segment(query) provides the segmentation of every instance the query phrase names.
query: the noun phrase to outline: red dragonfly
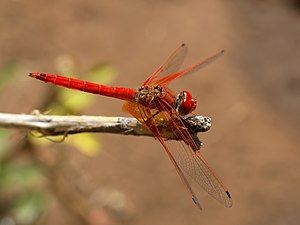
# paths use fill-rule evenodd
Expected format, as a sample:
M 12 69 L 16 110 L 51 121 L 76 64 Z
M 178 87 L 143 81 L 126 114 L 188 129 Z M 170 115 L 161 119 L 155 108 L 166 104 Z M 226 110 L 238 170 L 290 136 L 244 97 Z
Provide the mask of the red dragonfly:
M 37 72 L 33 72 L 28 75 L 31 77 L 60 86 L 100 95 L 117 98 L 126 101 L 123 108 L 151 130 L 154 136 L 158 139 L 175 168 L 181 179 L 191 196 L 193 201 L 198 208 L 202 209 L 196 193 L 197 188 L 201 187 L 213 197 L 227 207 L 232 207 L 232 199 L 228 191 L 220 179 L 210 167 L 202 155 L 200 151 L 201 142 L 193 136 L 185 124 L 182 117 L 194 111 L 197 105 L 196 101 L 188 91 L 182 91 L 176 95 L 167 87 L 170 82 L 178 78 L 196 71 L 220 57 L 224 51 L 222 51 L 210 57 L 183 70 L 179 70 L 187 53 L 187 46 L 183 43 L 168 57 L 166 61 L 151 74 L 137 90 L 129 88 L 107 86 L 77 79 L 50 74 Z M 157 124 L 162 121 L 166 122 L 168 128 L 179 141 L 173 141 L 164 139 Z

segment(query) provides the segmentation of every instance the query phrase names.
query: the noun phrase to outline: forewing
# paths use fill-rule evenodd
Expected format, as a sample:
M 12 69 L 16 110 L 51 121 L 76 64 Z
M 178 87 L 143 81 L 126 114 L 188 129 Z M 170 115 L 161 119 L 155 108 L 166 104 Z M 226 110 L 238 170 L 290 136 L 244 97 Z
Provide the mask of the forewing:
M 216 54 L 210 57 L 183 70 L 175 73 L 169 74 L 168 75 L 157 80 L 155 80 L 154 85 L 165 86 L 169 84 L 172 81 L 176 79 L 185 75 L 191 74 L 191 73 L 195 72 L 211 63 L 216 60 L 221 56 L 224 54 L 224 49 Z
M 151 76 L 147 78 L 147 80 L 142 84 L 145 85 L 149 85 L 153 84 L 155 80 L 159 77 L 163 77 L 163 76 L 171 74 L 178 71 L 180 68 L 187 54 L 187 51 L 188 49 L 186 44 L 181 44 L 163 63 L 160 67 L 157 68 Z

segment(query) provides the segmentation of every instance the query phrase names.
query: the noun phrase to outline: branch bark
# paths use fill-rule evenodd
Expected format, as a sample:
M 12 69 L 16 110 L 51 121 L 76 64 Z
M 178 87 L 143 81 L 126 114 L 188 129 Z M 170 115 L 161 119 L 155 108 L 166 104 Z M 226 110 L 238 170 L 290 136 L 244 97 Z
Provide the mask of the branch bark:
M 44 115 L 39 113 L 31 114 L 16 114 L 0 113 L 0 127 L 11 128 L 32 131 L 37 131 L 43 135 L 50 136 L 73 134 L 86 132 L 109 133 L 126 135 L 145 136 L 153 136 L 151 132 L 139 122 L 135 118 L 123 117 L 88 116 L 70 116 Z M 211 120 L 209 117 L 197 115 L 199 116 L 193 116 L 183 117 L 184 121 L 190 132 L 194 134 L 200 132 L 204 132 L 210 129 L 211 125 Z M 164 138 L 175 139 L 169 134 L 163 134 Z M 167 124 L 158 124 L 159 128 L 163 128 Z

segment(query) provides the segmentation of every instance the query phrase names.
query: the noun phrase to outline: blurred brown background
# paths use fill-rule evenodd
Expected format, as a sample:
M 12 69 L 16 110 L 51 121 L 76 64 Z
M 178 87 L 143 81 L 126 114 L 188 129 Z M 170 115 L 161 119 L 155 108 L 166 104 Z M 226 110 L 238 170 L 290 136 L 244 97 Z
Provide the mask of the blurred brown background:
M 1 207 L 0 224 L 149 224 L 290 224 L 300 224 L 299 158 L 300 92 L 300 1 L 263 0 L 259 1 L 222 0 L 204 1 L 154 1 L 105 1 L 93 0 L 37 1 L 1 0 L 0 5 L 0 68 L 10 68 L 9 65 L 17 65 L 12 77 L 2 81 L 0 93 L 0 112 L 29 113 L 34 109 L 49 110 L 49 99 L 57 89 L 27 77 L 26 73 L 32 71 L 59 72 L 56 61 L 61 57 L 73 58 L 76 67 L 75 74 L 85 74 L 96 64 L 107 63 L 116 70 L 118 75 L 110 84 L 136 88 L 173 49 L 183 42 L 188 43 L 189 51 L 185 66 L 223 49 L 227 50 L 224 57 L 196 74 L 181 79 L 171 84 L 174 90 L 188 89 L 197 97 L 199 104 L 196 114 L 212 116 L 212 130 L 200 136 L 204 142 L 203 153 L 229 189 L 233 197 L 234 205 L 228 210 L 204 192 L 200 197 L 204 208 L 201 213 L 192 203 L 175 171 L 158 142 L 151 138 L 132 137 L 117 135 L 96 135 L 102 151 L 96 156 L 90 157 L 64 144 L 53 144 L 38 148 L 28 141 L 14 154 L 5 157 L 2 163 L 13 165 L 30 161 L 43 167 L 41 193 L 50 193 L 42 207 L 21 209 L 23 217 L 14 208 L 18 200 L 13 193 L 8 194 L 0 188 Z M 120 101 L 99 96 L 77 114 L 119 116 L 123 114 Z M 33 209 L 37 211 L 30 220 L 27 216 Z M 8 188 L 15 188 L 18 183 L 12 182 Z M 19 190 L 17 196 L 23 196 L 23 192 Z M 26 192 L 30 194 L 31 189 L 27 187 Z M 61 157 L 57 152 L 64 152 Z

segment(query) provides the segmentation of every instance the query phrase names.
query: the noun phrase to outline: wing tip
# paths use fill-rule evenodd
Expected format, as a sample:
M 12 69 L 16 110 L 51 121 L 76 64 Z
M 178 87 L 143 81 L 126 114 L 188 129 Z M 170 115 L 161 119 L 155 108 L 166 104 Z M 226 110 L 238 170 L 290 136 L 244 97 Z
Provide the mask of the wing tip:
M 194 195 L 192 198 L 192 199 L 194 203 L 198 208 L 198 209 L 203 210 L 203 207 L 202 209 L 201 205 L 198 200 Z
M 227 195 L 229 199 L 229 200 L 226 205 L 228 208 L 232 207 L 233 203 L 232 205 L 232 198 L 228 190 L 225 191 L 225 192 Z

